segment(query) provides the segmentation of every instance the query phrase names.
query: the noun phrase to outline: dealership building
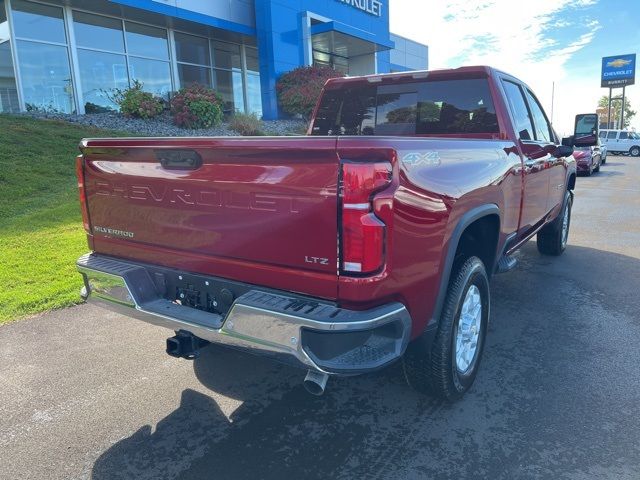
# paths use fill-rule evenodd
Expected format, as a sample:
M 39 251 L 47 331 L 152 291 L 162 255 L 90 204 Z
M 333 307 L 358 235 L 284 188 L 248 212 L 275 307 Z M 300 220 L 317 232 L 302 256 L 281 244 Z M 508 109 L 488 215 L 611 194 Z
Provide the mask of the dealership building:
M 348 75 L 357 75 L 421 69 L 427 69 L 428 51 L 426 46 L 389 32 L 389 0 L 0 0 L 0 112 L 39 110 L 73 113 L 91 113 L 114 107 L 113 91 L 129 87 L 137 79 L 145 89 L 166 98 L 175 90 L 193 83 L 210 85 L 224 98 L 226 111 L 252 112 L 269 119 L 279 118 L 275 83 L 281 74 L 303 65 L 329 66 Z

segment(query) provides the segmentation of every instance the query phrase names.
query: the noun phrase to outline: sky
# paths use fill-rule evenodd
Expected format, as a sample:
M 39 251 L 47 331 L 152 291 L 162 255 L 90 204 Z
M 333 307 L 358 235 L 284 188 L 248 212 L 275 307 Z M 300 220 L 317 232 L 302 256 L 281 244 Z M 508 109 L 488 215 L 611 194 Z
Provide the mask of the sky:
M 513 75 L 529 85 L 544 106 L 547 115 L 551 117 L 553 86 L 555 82 L 552 120 L 558 135 L 572 134 L 574 116 L 579 113 L 595 112 L 599 97 L 608 94 L 608 89 L 600 87 L 601 57 L 636 53 L 640 62 L 640 0 L 390 0 L 390 28 L 392 32 L 428 45 L 429 49 L 429 69 L 452 68 L 467 65 L 490 65 Z M 638 84 L 626 88 L 626 95 L 637 114 L 630 125 L 640 131 L 640 72 L 636 72 Z M 612 91 L 621 95 L 622 89 Z

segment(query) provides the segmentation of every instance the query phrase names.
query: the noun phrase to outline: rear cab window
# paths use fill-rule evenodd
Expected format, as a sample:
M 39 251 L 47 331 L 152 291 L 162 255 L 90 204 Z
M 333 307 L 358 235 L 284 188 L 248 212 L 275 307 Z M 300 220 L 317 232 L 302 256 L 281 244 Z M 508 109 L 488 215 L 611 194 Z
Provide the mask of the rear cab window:
M 492 96 L 487 78 L 445 80 L 427 80 L 378 85 L 372 84 L 350 86 L 345 84 L 335 89 L 326 90 L 321 100 L 311 131 L 312 135 L 355 135 L 400 136 L 431 135 L 498 136 L 499 126 Z

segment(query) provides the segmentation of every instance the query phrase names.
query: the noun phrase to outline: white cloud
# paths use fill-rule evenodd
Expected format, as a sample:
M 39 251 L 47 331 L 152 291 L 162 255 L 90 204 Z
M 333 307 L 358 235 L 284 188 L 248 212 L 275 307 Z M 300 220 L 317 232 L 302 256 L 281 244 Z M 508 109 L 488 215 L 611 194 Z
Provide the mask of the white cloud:
M 510 0 L 451 0 L 447 2 L 435 0 L 391 0 L 390 13 L 391 31 L 429 45 L 429 69 L 476 65 L 490 65 L 512 74 L 529 84 L 543 104 L 547 113 L 551 115 L 551 102 L 552 82 L 555 82 L 554 123 L 559 134 L 567 133 L 572 129 L 574 114 L 595 111 L 597 100 L 605 91 L 599 88 L 599 63 L 577 75 L 567 71 L 565 65 L 574 54 L 589 45 L 600 27 L 596 19 L 580 24 L 577 17 L 582 7 L 592 4 L 596 0 L 538 0 L 525 2 Z M 571 31 L 574 36 L 561 44 L 557 39 L 561 29 L 569 29 L 562 32 L 565 39 Z

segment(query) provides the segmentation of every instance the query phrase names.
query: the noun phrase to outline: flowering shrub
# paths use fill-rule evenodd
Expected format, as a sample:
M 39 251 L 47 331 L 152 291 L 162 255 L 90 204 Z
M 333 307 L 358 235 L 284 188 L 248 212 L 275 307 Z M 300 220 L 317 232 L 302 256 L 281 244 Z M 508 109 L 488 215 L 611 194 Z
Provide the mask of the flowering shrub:
M 264 135 L 262 128 L 262 124 L 259 118 L 254 114 L 249 114 L 237 113 L 229 120 L 229 128 L 234 131 L 243 136 L 259 136 Z
M 282 108 L 285 112 L 294 115 L 302 115 L 306 120 L 310 117 L 321 92 L 322 88 L 327 80 L 332 78 L 345 76 L 340 72 L 336 71 L 328 67 L 318 67 L 308 66 L 297 68 L 282 75 L 276 85 L 279 101 Z
M 170 107 L 173 118 L 176 125 L 186 128 L 206 128 L 218 125 L 222 122 L 223 114 L 223 99 L 213 90 L 206 86 L 198 84 L 194 84 L 188 87 L 180 89 L 173 97 L 170 102 Z
M 148 92 L 143 91 L 143 84 L 135 79 L 132 87 L 122 90 L 117 88 L 112 96 L 114 101 L 120 108 L 121 113 L 128 117 L 133 117 L 147 119 L 154 117 L 161 113 L 164 108 L 164 103 L 162 99 Z

